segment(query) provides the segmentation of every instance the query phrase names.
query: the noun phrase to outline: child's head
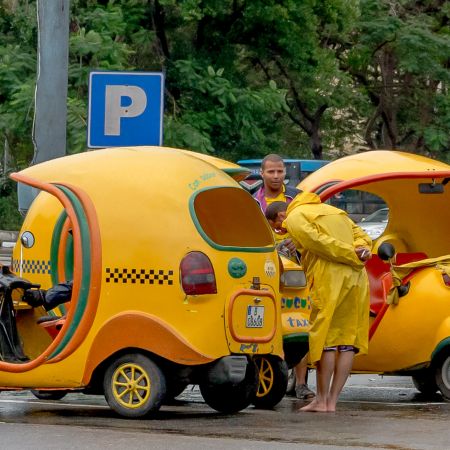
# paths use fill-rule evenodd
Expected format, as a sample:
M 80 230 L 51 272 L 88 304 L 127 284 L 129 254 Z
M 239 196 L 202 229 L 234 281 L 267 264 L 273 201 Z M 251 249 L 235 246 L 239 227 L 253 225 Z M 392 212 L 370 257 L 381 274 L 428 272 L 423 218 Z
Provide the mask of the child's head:
M 273 230 L 285 233 L 288 231 L 282 227 L 282 223 L 286 218 L 287 202 L 276 201 L 269 204 L 266 209 L 265 214 L 266 218 Z

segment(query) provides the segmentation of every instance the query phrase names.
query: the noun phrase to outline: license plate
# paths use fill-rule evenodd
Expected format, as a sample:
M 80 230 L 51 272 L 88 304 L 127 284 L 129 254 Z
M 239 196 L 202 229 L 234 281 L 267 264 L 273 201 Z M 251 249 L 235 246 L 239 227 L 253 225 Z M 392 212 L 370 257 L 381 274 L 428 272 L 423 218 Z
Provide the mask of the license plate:
M 255 306 L 249 305 L 247 308 L 247 314 L 246 327 L 249 328 L 262 328 L 264 324 L 264 306 Z

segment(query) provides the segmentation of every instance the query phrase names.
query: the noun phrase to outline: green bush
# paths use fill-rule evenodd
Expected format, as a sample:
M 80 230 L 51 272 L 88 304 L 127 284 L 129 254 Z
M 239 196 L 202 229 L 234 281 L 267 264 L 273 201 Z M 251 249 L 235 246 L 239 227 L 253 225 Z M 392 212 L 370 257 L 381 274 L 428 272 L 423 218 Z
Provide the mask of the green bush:
M 20 229 L 22 218 L 18 210 L 18 205 L 16 184 L 10 180 L 5 180 L 0 187 L 0 230 L 9 230 L 16 231 Z

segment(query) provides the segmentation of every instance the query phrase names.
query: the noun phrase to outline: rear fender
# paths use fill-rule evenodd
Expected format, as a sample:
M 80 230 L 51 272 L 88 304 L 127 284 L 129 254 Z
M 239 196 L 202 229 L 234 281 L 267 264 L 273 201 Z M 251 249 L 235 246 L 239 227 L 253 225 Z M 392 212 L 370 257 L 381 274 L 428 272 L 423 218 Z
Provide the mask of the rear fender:
M 135 348 L 144 350 L 176 363 L 190 366 L 208 363 L 216 359 L 197 350 L 182 336 L 167 324 L 157 317 L 137 311 L 126 311 L 113 317 L 105 323 L 96 336 L 90 349 L 83 379 L 84 384 L 88 383 L 94 370 L 109 357 L 125 348 Z
M 442 336 L 445 332 L 445 338 L 438 340 L 434 350 L 431 356 L 431 360 L 434 361 L 438 358 L 440 354 L 449 350 L 450 348 L 450 318 L 447 318 L 439 328 L 437 336 Z

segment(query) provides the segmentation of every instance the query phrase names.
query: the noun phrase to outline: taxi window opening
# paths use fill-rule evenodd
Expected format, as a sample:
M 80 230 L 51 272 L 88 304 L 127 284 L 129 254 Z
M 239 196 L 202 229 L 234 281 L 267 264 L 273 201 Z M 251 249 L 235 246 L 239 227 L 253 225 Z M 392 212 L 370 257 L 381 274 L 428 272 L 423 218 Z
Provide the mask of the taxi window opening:
M 274 245 L 272 234 L 258 205 L 248 193 L 240 188 L 216 188 L 199 192 L 194 201 L 194 211 L 200 225 L 207 237 L 219 246 L 246 247 L 264 247 Z

